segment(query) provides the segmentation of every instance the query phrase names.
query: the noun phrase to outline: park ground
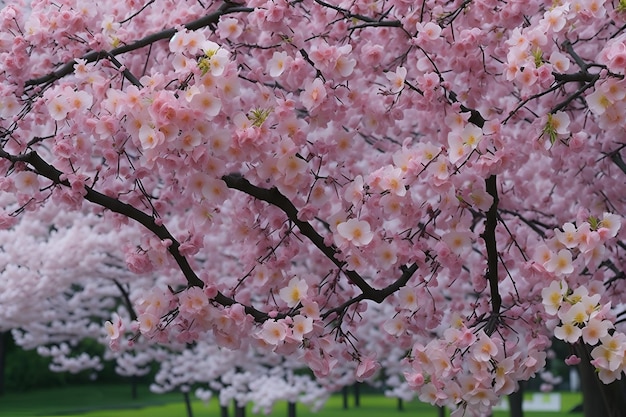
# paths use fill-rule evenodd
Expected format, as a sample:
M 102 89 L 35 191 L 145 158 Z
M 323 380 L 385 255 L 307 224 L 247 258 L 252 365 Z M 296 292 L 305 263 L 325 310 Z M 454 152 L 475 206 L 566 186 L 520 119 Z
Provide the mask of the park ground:
M 141 386 L 138 392 L 138 398 L 133 400 L 128 386 L 118 385 L 86 384 L 82 386 L 52 388 L 16 393 L 7 392 L 0 399 L 0 417 L 106 417 L 110 416 L 121 417 L 187 417 L 182 393 L 151 394 L 146 386 Z M 358 417 L 377 417 L 383 415 L 391 417 L 411 416 L 416 417 L 437 417 L 437 410 L 429 405 L 415 401 L 404 404 L 404 411 L 397 411 L 397 400 L 374 394 L 366 394 L 361 397 Z M 342 396 L 336 395 L 331 398 L 323 409 L 315 414 L 306 407 L 298 404 L 297 417 L 344 417 L 357 415 L 352 398 L 347 411 L 343 406 Z M 528 417 L 571 417 L 582 414 L 573 414 L 569 411 L 580 403 L 580 394 L 562 393 L 561 412 L 525 412 Z M 192 401 L 193 417 L 220 416 L 217 400 L 213 398 L 208 404 L 198 400 Z M 287 417 L 287 405 L 283 402 L 274 407 L 271 417 Z M 509 414 L 504 411 L 496 411 L 493 417 L 504 417 Z M 254 416 L 249 408 L 246 416 Z

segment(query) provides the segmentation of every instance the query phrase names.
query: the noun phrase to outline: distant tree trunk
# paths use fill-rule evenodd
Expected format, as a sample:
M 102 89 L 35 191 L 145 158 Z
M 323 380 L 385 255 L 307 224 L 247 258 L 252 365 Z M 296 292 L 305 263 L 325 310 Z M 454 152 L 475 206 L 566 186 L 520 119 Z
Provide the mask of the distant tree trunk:
M 584 417 L 595 417 L 599 416 L 614 417 L 626 417 L 626 384 L 624 380 L 618 380 L 608 385 L 601 382 L 598 377 L 594 367 L 590 362 L 591 358 L 588 346 L 578 344 L 574 346 L 578 355 L 582 360 L 578 366 L 580 371 L 581 387 L 583 398 L 583 411 Z
M 440 406 L 439 408 L 438 406 L 438 417 L 445 417 L 446 415 L 446 410 L 444 406 Z
M 186 407 L 188 417 L 193 417 L 193 413 L 192 411 L 190 398 L 189 393 L 188 391 L 183 391 L 183 395 Z
M 244 406 L 241 406 L 235 402 L 235 417 L 245 417 L 246 413 L 246 408 L 244 403 Z
M 136 375 L 132 375 L 131 378 L 131 398 L 134 400 L 138 398 L 138 384 L 137 377 Z
M 354 385 L 354 393 L 355 403 L 355 407 L 360 407 L 360 387 L 361 383 L 357 382 Z
M 221 415 L 221 417 L 229 417 L 229 413 L 228 406 L 220 405 Z
M 510 413 L 510 417 L 523 417 L 523 409 L 522 405 L 523 401 L 523 395 L 524 389 L 523 382 L 520 381 L 519 385 L 519 389 L 515 392 L 511 393 L 508 397 Z
M 4 383 L 5 375 L 5 362 L 7 346 L 7 341 L 9 333 L 7 332 L 0 332 L 0 396 L 4 395 L 4 389 L 5 381 Z
M 296 403 L 294 402 L 288 402 L 288 417 L 296 417 Z
M 343 405 L 343 409 L 347 409 L 349 408 L 348 399 L 348 387 L 346 386 L 345 385 L 342 389 Z
M 404 407 L 403 400 L 402 398 L 398 398 L 397 401 L 397 410 L 400 411 L 404 411 Z

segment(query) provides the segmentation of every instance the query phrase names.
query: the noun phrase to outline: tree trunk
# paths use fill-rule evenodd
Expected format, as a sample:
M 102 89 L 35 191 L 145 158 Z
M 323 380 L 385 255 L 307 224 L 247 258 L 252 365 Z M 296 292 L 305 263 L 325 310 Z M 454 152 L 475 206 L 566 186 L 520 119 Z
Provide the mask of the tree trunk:
M 228 406 L 220 405 L 221 417 L 229 417 L 229 413 Z
M 349 408 L 348 399 L 348 387 L 346 386 L 345 385 L 342 389 L 343 405 L 343 409 L 346 410 Z
M 614 417 L 626 417 L 626 384 L 622 381 L 618 380 L 608 385 L 601 382 L 598 377 L 594 367 L 590 362 L 591 358 L 588 346 L 576 344 L 575 349 L 578 355 L 582 360 L 578 366 L 579 368 L 583 398 L 583 411 L 584 417 L 595 417 L 599 416 Z
M 243 406 L 238 405 L 240 404 L 235 403 L 235 417 L 245 417 L 246 413 L 246 409 L 245 405 Z
M 519 385 L 519 389 L 508 396 L 509 405 L 510 413 L 510 417 L 523 417 L 523 409 L 522 405 L 523 401 L 523 395 L 524 389 L 523 382 L 520 381 Z
M 440 406 L 439 408 L 438 406 L 438 417 L 445 417 L 446 415 L 446 410 L 444 406 Z
M 193 417 L 193 411 L 192 413 L 191 403 L 190 399 L 189 392 L 185 391 L 184 390 L 183 395 L 186 407 L 187 413 L 187 417 Z
M 397 410 L 400 411 L 404 411 L 404 407 L 403 400 L 402 398 L 398 398 L 397 401 Z
M 354 393 L 355 403 L 355 407 L 360 407 L 360 383 L 358 382 L 357 381 L 354 385 Z
M 134 400 L 138 398 L 138 391 L 137 393 L 138 387 L 137 375 L 132 375 L 131 378 L 131 398 Z
M 288 402 L 288 417 L 296 417 L 296 403 L 294 402 Z
M 0 332 L 0 396 L 4 396 L 5 381 L 4 383 L 5 377 L 5 362 L 7 346 L 7 342 L 9 334 L 8 332 Z

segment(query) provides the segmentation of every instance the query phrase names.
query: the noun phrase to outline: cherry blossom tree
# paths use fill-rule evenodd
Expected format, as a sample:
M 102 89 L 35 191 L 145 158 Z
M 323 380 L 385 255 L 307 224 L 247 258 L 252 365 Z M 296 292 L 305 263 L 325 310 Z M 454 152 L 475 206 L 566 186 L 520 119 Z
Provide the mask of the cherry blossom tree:
M 105 361 L 114 361 L 117 373 L 132 378 L 145 375 L 158 365 L 153 391 L 158 392 L 184 390 L 201 383 L 219 393 L 221 402 L 226 404 L 238 399 L 242 406 L 250 402 L 260 409 L 270 409 L 277 400 L 292 400 L 319 407 L 332 391 L 316 383 L 307 375 L 293 374 L 304 365 L 292 360 L 287 366 L 277 355 L 259 355 L 220 348 L 210 338 L 188 348 L 182 343 L 157 344 L 144 338 L 105 350 L 105 354 L 80 351 L 81 342 L 88 340 L 108 344 L 105 333 L 114 338 L 120 337 L 121 323 L 137 319 L 131 302 L 151 298 L 150 287 L 161 285 L 166 286 L 168 282 L 149 274 L 137 275 L 126 268 L 121 248 L 116 247 L 122 234 L 114 229 L 106 229 L 98 217 L 69 211 L 42 218 L 34 212 L 24 213 L 17 224 L 9 230 L 1 230 L 2 241 L 13 243 L 2 249 L 3 274 L 1 299 L 3 331 L 12 329 L 18 345 L 25 349 L 37 349 L 38 354 L 51 358 L 50 369 L 57 372 L 71 372 L 92 371 L 94 376 L 102 369 Z M 247 382 L 231 376 L 245 371 Z M 113 315 L 117 318 L 103 329 L 102 323 Z M 37 289 L 35 294 L 22 290 L 20 285 Z M 137 228 L 127 228 L 123 232 L 136 234 Z M 198 396 L 205 399 L 210 391 L 204 390 Z M 275 389 L 275 395 L 266 395 L 268 390 Z M 242 389 L 244 394 L 235 396 Z
M 160 365 L 151 389 L 158 393 L 176 390 L 188 391 L 195 387 L 195 395 L 206 402 L 216 393 L 221 407 L 226 408 L 232 403 L 239 407 L 244 407 L 250 402 L 253 406 L 252 411 L 256 413 L 263 412 L 269 415 L 278 400 L 293 403 L 302 403 L 309 406 L 314 410 L 319 410 L 336 387 L 322 385 L 307 373 L 297 373 L 303 367 L 299 361 L 285 359 L 270 353 L 260 355 L 252 349 L 245 352 L 226 349 L 205 341 L 186 348 L 175 355 L 164 351 L 161 357 L 156 357 Z
M 104 360 L 115 359 L 120 375 L 133 377 L 148 374 L 153 357 L 147 351 L 103 352 L 97 346 L 89 352 L 82 351 L 83 341 L 95 346 L 99 343 L 107 344 L 102 322 L 117 313 L 130 321 L 134 314 L 130 299 L 156 284 L 158 280 L 129 272 L 121 250 L 118 246 L 120 236 L 136 233 L 138 229 L 128 228 L 120 232 L 105 226 L 98 216 L 71 212 L 56 212 L 44 217 L 35 212 L 23 212 L 18 223 L 10 229 L 0 231 L 2 241 L 7 242 L 0 251 L 2 270 L 0 321 L 5 331 L 13 329 L 13 336 L 17 344 L 24 349 L 37 349 L 38 353 L 51 358 L 50 367 L 52 371 L 76 373 L 89 370 L 97 372 L 102 369 Z
M 285 0 L 219 1 L 181 0 L 143 1 L 17 0 L 0 11 L 1 117 L 0 190 L 9 197 L 0 218 L 3 229 L 15 228 L 25 213 L 45 218 L 60 211 L 91 212 L 103 229 L 120 232 L 117 242 L 129 271 L 166 277 L 167 281 L 131 300 L 138 317 L 116 315 L 106 325 L 112 348 L 122 350 L 130 342 L 189 343 L 212 339 L 221 347 L 237 350 L 258 349 L 301 360 L 321 379 L 350 362 L 357 380 L 375 376 L 390 345 L 407 351 L 400 363 L 407 383 L 425 401 L 454 408 L 453 415 L 486 415 L 493 405 L 543 368 L 552 336 L 571 343 L 573 354 L 567 361 L 587 372 L 586 414 L 623 415 L 626 340 L 623 325 L 624 178 L 626 165 L 622 157 L 626 109 L 626 3 L 621 0 L 504 1 L 486 0 L 363 1 Z M 36 285 L 17 288 L 16 300 L 34 297 Z M 122 231 L 139 226 L 141 233 L 125 235 Z

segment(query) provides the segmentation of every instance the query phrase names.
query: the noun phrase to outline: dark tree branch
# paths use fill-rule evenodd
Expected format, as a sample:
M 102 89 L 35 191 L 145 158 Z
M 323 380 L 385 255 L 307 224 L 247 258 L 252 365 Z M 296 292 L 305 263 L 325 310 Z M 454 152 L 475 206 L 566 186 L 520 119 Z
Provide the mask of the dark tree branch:
M 120 214 L 141 224 L 162 240 L 172 242 L 168 247 L 168 251 L 173 257 L 188 283 L 189 288 L 195 286 L 202 288 L 205 284 L 197 275 L 183 255 L 179 251 L 180 244 L 164 225 L 156 223 L 154 218 L 131 205 L 101 193 L 86 185 L 84 199 L 116 213 Z M 0 149 L 0 157 L 8 160 L 14 163 L 23 161 L 33 167 L 36 173 L 51 180 L 54 184 L 71 187 L 69 181 L 62 179 L 63 173 L 45 161 L 34 151 L 18 156 L 12 155 Z M 269 318 L 268 314 L 252 307 L 244 305 L 246 313 L 254 317 L 256 321 L 262 322 Z M 219 292 L 212 300 L 225 307 L 238 303 L 237 301 Z
M 139 210 L 130 204 L 124 203 L 119 200 L 96 191 L 92 187 L 85 186 L 86 193 L 84 197 L 86 200 L 96 204 L 116 213 L 121 214 L 138 222 L 153 233 L 163 241 L 171 241 L 168 250 L 174 258 L 187 280 L 190 286 L 204 287 L 204 283 L 199 279 L 189 264 L 185 257 L 180 254 L 178 241 L 174 238 L 166 227 L 162 225 L 158 225 L 153 217 Z M 59 184 L 70 187 L 69 181 L 60 179 L 63 173 L 43 160 L 36 152 L 30 152 L 20 157 L 21 160 L 29 164 L 41 175 L 51 180 L 56 184 Z
M 155 2 L 155 0 L 150 0 L 145 4 L 137 11 L 125 19 L 119 22 L 121 24 L 125 23 L 133 19 L 137 16 L 147 8 Z
M 524 223 L 527 225 L 541 237 L 544 238 L 546 237 L 546 233 L 540 227 L 547 229 L 554 228 L 536 220 L 527 219 L 521 214 L 517 212 L 510 210 L 505 209 L 501 209 L 500 211 L 517 217 Z
M 326 245 L 322 236 L 315 230 L 311 224 L 298 218 L 298 211 L 291 201 L 276 188 L 267 189 L 256 186 L 239 174 L 230 174 L 222 177 L 228 187 L 245 193 L 259 200 L 264 201 L 280 209 L 287 215 L 288 219 L 296 225 L 302 234 L 308 238 L 323 254 L 345 274 L 349 281 L 358 287 L 361 291 L 364 299 L 368 299 L 380 303 L 388 296 L 406 284 L 417 269 L 418 265 L 414 264 L 407 268 L 403 268 L 403 274 L 399 279 L 389 286 L 383 289 L 374 289 L 355 271 L 345 269 L 346 261 L 340 261 L 336 256 L 337 250 Z M 348 301 L 344 308 L 362 299 L 357 298 Z
M 298 218 L 298 211 L 291 201 L 281 193 L 277 188 L 265 189 L 252 184 L 242 176 L 237 174 L 230 174 L 222 177 L 228 187 L 234 189 L 241 191 L 255 198 L 266 202 L 281 209 L 287 216 L 299 229 L 301 233 L 305 236 L 329 259 L 341 270 L 343 270 L 346 275 L 351 282 L 359 287 L 363 293 L 370 293 L 375 290 L 356 272 L 349 270 L 344 270 L 347 263 L 336 258 L 336 249 L 325 245 L 323 237 L 312 227 L 310 223 L 303 221 Z
M 136 50 L 152 44 L 158 41 L 172 38 L 177 31 L 174 27 L 147 36 L 132 43 L 115 48 L 110 51 L 92 51 L 80 57 L 87 62 L 94 62 L 107 57 L 115 56 Z M 236 3 L 225 2 L 218 10 L 201 18 L 183 25 L 185 28 L 191 31 L 199 29 L 217 23 L 220 17 L 227 14 L 242 12 L 248 13 L 253 11 L 253 8 L 244 7 Z M 55 71 L 39 78 L 29 80 L 25 82 L 25 87 L 40 85 L 50 83 L 60 79 L 73 72 L 76 61 L 73 60 L 66 63 Z
M 129 294 L 119 281 L 115 279 L 112 280 L 121 293 L 127 310 L 130 316 L 131 320 L 137 320 L 138 317 L 132 305 L 132 303 L 130 299 Z
M 579 67 L 583 73 L 588 73 L 588 65 L 574 50 L 571 42 L 572 41 L 566 40 L 561 45 L 563 49 L 564 50 L 570 55 Z
M 588 72 L 584 72 L 580 71 L 575 73 L 567 73 L 563 74 L 554 72 L 552 73 L 556 81 L 565 83 L 572 82 L 581 82 L 586 83 L 595 81 L 596 74 L 592 74 Z
M 493 202 L 490 208 L 486 214 L 485 229 L 482 235 L 487 251 L 487 279 L 489 283 L 491 298 L 492 311 L 485 331 L 489 336 L 495 331 L 499 318 L 502 300 L 499 293 L 498 258 L 497 244 L 495 232 L 498 216 L 498 205 L 499 201 L 497 189 L 496 175 L 491 175 L 486 181 L 486 191 L 493 197 Z
M 470 114 L 468 121 L 473 124 L 477 126 L 482 128 L 486 121 L 479 111 L 475 109 L 468 107 L 461 103 L 460 108 L 461 112 L 465 113 L 469 112 Z M 453 103 L 458 102 L 457 94 L 453 91 L 450 91 L 448 95 L 449 100 Z
M 612 162 L 613 161 L 624 174 L 626 174 L 626 163 L 622 158 L 620 153 L 619 150 L 615 150 L 617 151 L 612 152 L 608 155 Z
M 498 209 L 499 199 L 497 189 L 497 184 L 496 175 L 492 175 L 485 180 L 487 193 L 492 196 L 493 200 L 492 204 L 486 214 L 485 227 L 482 237 L 485 243 L 487 254 L 487 269 L 486 276 L 490 287 L 492 311 L 486 325 L 485 332 L 489 336 L 497 330 L 497 326 L 500 320 L 500 313 L 502 301 L 499 291 L 499 278 L 498 269 L 499 257 L 497 249 L 497 242 L 495 232 L 498 220 Z M 470 117 L 468 121 L 479 127 L 483 127 L 486 120 L 476 109 L 469 108 L 461 104 L 461 112 L 470 112 Z M 457 102 L 457 96 L 453 91 L 449 91 L 449 99 L 453 102 Z
M 329 310 L 322 315 L 322 318 L 325 319 L 334 313 L 339 313 L 345 310 L 352 305 L 366 299 L 371 299 L 380 303 L 381 302 L 390 295 L 394 293 L 404 286 L 417 270 L 418 268 L 417 264 L 413 264 L 409 267 L 402 267 L 403 273 L 401 277 L 392 284 L 380 290 L 376 290 L 381 297 L 380 301 L 374 300 L 363 293 L 358 296 L 351 299 L 339 306 Z
M 352 13 L 348 10 L 328 3 L 322 0 L 313 0 L 318 4 L 323 7 L 329 8 L 334 10 L 348 19 L 354 19 L 362 21 L 368 23 L 368 26 L 379 26 L 398 27 L 402 27 L 401 22 L 396 20 L 392 21 L 379 20 L 366 16 Z M 386 14 L 381 17 L 381 19 L 384 18 Z
M 125 68 L 122 71 L 122 72 L 126 79 L 127 79 L 134 85 L 138 88 L 143 88 L 143 86 L 137 77 L 121 64 L 117 58 L 109 53 L 107 53 L 107 58 L 119 69 Z
M 382 21 L 380 22 L 368 22 L 350 27 L 351 31 L 355 30 L 362 29 L 369 27 L 399 27 L 401 28 L 402 26 L 400 21 Z
M 584 84 L 580 87 L 574 93 L 569 96 L 563 101 L 551 109 L 549 113 L 553 114 L 563 109 L 573 101 L 579 97 L 588 89 L 594 86 L 595 82 L 600 78 L 600 74 L 592 74 L 590 81 Z

